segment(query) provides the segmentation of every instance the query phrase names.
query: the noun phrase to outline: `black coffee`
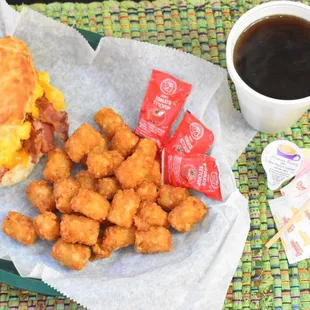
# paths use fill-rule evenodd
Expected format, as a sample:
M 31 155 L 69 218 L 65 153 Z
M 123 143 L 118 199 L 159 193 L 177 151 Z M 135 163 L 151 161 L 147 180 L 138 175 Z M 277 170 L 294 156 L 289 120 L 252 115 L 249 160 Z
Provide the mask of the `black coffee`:
M 280 16 L 273 16 L 264 19 L 250 26 L 239 38 L 234 49 L 234 62 L 236 70 L 244 82 L 253 89 L 262 94 L 272 98 L 281 99 L 299 99 L 305 97 L 310 96 L 310 22 L 293 16 L 285 15 Z

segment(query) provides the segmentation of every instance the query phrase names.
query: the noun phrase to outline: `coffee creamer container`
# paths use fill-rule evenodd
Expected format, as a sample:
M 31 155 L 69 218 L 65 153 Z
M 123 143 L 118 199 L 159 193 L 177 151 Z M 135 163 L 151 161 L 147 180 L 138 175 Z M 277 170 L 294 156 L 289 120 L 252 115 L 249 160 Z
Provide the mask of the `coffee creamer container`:
M 294 143 L 284 140 L 279 140 L 271 143 L 265 148 L 262 154 L 262 164 L 265 170 L 267 177 L 267 181 L 269 189 L 274 190 L 278 189 L 282 183 L 290 179 L 296 175 L 303 166 L 303 161 L 302 154 L 299 148 Z

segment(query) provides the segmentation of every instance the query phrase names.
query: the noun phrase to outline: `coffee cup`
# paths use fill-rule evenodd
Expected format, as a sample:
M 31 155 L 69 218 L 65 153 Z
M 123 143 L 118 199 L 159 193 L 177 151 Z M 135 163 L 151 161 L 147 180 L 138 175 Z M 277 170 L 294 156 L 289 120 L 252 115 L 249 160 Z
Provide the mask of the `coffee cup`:
M 251 25 L 269 16 L 280 15 L 292 15 L 310 21 L 310 6 L 300 3 L 288 1 L 272 1 L 258 6 L 248 11 L 236 22 L 231 31 L 228 38 L 226 50 L 227 67 L 230 76 L 235 85 L 236 90 L 238 97 L 241 111 L 246 121 L 256 130 L 268 133 L 274 133 L 284 131 L 294 124 L 310 106 L 310 96 L 301 99 L 289 100 L 276 99 L 268 97 L 259 93 L 246 84 L 239 75 L 234 64 L 234 48 L 241 34 Z

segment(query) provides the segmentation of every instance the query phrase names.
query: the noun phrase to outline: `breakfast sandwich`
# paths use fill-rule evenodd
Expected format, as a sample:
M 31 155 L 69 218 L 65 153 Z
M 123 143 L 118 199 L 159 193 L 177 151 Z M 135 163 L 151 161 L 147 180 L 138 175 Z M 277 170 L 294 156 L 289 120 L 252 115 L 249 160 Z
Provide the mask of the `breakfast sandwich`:
M 39 72 L 35 69 L 32 57 L 25 43 L 18 39 L 11 37 L 6 37 L 0 40 L 0 152 L 0 187 L 11 186 L 27 178 L 42 155 L 47 153 L 54 148 L 54 133 L 57 133 L 62 140 L 67 140 L 69 126 L 67 113 L 63 111 L 65 107 L 64 96 L 60 91 L 50 84 L 49 75 L 47 72 Z

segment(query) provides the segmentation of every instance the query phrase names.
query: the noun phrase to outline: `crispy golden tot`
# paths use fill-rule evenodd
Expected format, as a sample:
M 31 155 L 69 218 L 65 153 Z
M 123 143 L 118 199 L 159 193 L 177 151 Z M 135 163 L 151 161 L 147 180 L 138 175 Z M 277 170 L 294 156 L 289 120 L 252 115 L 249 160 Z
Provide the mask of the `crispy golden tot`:
M 52 249 L 51 257 L 56 260 L 62 265 L 75 270 L 82 270 L 86 266 L 91 255 L 91 251 L 90 248 L 84 245 L 68 243 L 61 239 L 59 239 L 54 245 Z
M 147 254 L 157 253 L 164 252 L 170 252 L 172 249 L 172 241 L 171 232 L 167 229 L 163 227 L 152 227 L 146 231 L 136 231 L 135 240 L 135 248 L 138 253 Z
M 140 140 L 134 153 L 141 156 L 150 158 L 151 160 L 155 160 L 156 155 L 157 151 L 157 147 L 154 141 L 150 139 L 145 138 Z
M 71 207 L 74 211 L 82 214 L 92 219 L 100 222 L 106 219 L 109 211 L 110 205 L 107 199 L 98 193 L 88 189 L 80 189 L 75 197 L 71 201 Z
M 153 160 L 149 160 L 147 157 L 137 156 L 134 152 L 134 154 L 121 163 L 121 165 L 115 170 L 115 174 L 123 189 L 135 188 L 142 183 L 145 178 L 150 172 L 152 168 Z
M 170 212 L 168 216 L 168 220 L 173 228 L 182 233 L 191 230 L 198 222 L 202 221 L 203 217 L 208 213 L 208 210 L 201 200 L 195 197 L 189 197 Z
M 56 148 L 48 153 L 48 157 L 45 169 L 43 170 L 43 174 L 45 179 L 51 182 L 56 182 L 57 180 L 69 177 L 71 171 L 72 163 L 70 159 L 66 153 L 60 149 Z
M 178 205 L 183 201 L 189 197 L 189 193 L 187 189 L 185 188 L 178 187 L 174 187 L 170 185 L 162 185 L 160 188 L 159 192 L 159 196 L 157 200 L 157 203 L 163 208 L 168 211 L 172 210 L 174 208 Z
M 84 160 L 84 159 L 93 148 L 99 145 L 107 145 L 105 140 L 98 131 L 88 124 L 84 123 L 77 129 L 67 141 L 65 145 L 66 151 L 73 162 L 78 163 Z
M 140 196 L 141 200 L 141 201 L 152 202 L 156 202 L 157 197 L 158 195 L 158 191 L 156 185 L 147 181 L 143 181 L 140 185 L 137 186 L 136 191 L 139 196 Z
M 96 244 L 98 238 L 99 232 L 99 223 L 91 219 L 87 218 L 83 216 L 73 215 L 63 215 L 61 220 L 60 229 L 60 233 L 61 237 L 65 242 L 74 243 L 78 243 L 88 245 L 90 246 Z
M 138 230 L 147 230 L 152 226 L 162 226 L 166 227 L 170 226 L 167 219 L 168 215 L 160 206 L 155 203 L 152 203 L 142 202 L 138 211 L 134 218 L 135 226 L 136 226 Z
M 154 160 L 151 171 L 147 176 L 145 179 L 145 180 L 155 184 L 156 186 L 160 186 L 162 181 L 161 178 L 161 174 L 160 165 L 158 161 Z
M 96 123 L 109 138 L 112 138 L 114 134 L 115 134 L 117 130 L 125 125 L 123 118 L 111 108 L 101 108 L 94 116 L 94 120 Z
M 108 144 L 109 142 L 107 137 L 105 136 L 101 136 L 102 138 L 98 144 L 94 147 L 91 150 L 91 152 L 98 154 L 102 153 L 108 150 Z
M 68 178 L 59 180 L 54 185 L 54 196 L 56 203 L 56 207 L 59 211 L 63 213 L 70 214 L 73 212 L 70 205 L 71 200 L 77 193 L 79 189 L 79 185 L 78 182 L 71 177 Z
M 115 171 L 115 174 L 120 183 L 122 187 L 126 189 L 131 188 L 136 188 L 137 185 L 141 184 L 150 173 L 152 169 L 157 150 L 155 143 L 149 139 L 141 139 L 134 153 L 123 162 L 121 164 Z
M 33 181 L 28 185 L 26 193 L 29 200 L 36 209 L 41 213 L 42 213 L 46 211 L 53 211 L 55 208 L 55 202 L 53 194 L 53 189 L 49 186 L 47 182 L 43 180 L 39 181 L 35 180 L 36 181 Z
M 124 126 L 116 131 L 115 135 L 113 136 L 112 143 L 112 149 L 118 151 L 122 156 L 127 157 L 133 153 L 133 151 L 139 140 L 138 136 L 135 135 L 128 127 Z
M 97 185 L 97 180 L 90 175 L 90 173 L 84 170 L 82 170 L 78 173 L 77 173 L 75 177 L 81 188 L 85 188 L 87 189 L 94 190 L 95 192 Z
M 113 175 L 115 170 L 121 163 L 124 159 L 122 155 L 116 151 L 106 151 L 106 152 L 99 154 L 98 154 L 91 152 L 88 156 L 86 163 L 87 164 L 88 172 L 95 178 L 100 178 Z
M 92 255 L 90 260 L 93 261 L 97 260 L 98 259 L 102 259 L 111 257 L 112 251 L 109 250 L 104 248 L 101 244 L 101 240 L 99 239 L 100 241 L 93 246 L 92 247 Z
M 54 241 L 58 239 L 60 235 L 60 223 L 57 217 L 54 213 L 50 212 L 46 212 L 36 216 L 33 221 L 33 223 L 35 230 L 40 239 L 51 241 Z
M 34 228 L 32 219 L 17 212 L 9 211 L 7 216 L 4 220 L 2 225 L 2 229 L 6 235 L 27 246 L 33 245 L 37 237 L 36 233 Z
M 112 201 L 111 206 L 108 217 L 109 221 L 115 224 L 123 227 L 130 228 L 133 224 L 133 218 L 139 206 L 140 198 L 136 192 L 132 189 L 128 190 L 118 190 Z
M 120 248 L 129 246 L 133 244 L 134 244 L 135 236 L 135 227 L 133 226 L 129 228 L 122 227 L 115 225 L 106 228 L 104 234 L 101 244 L 102 248 L 112 251 L 120 249 Z
M 112 200 L 117 191 L 117 190 L 121 189 L 120 185 L 116 178 L 101 178 L 103 179 L 99 179 L 97 185 L 97 191 L 108 200 Z

